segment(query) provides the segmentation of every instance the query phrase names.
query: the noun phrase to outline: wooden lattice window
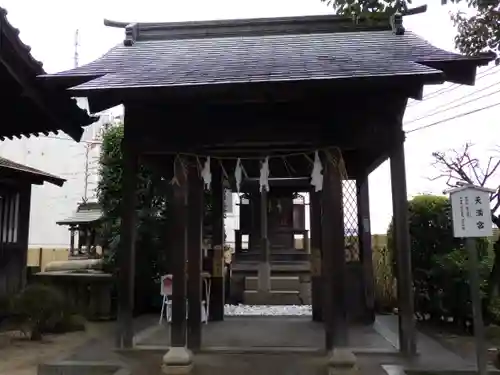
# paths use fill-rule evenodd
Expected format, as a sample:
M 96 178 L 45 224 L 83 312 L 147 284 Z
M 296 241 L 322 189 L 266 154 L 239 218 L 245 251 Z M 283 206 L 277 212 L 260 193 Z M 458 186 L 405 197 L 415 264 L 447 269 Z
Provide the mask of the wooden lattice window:
M 0 239 L 1 243 L 17 243 L 19 235 L 19 213 L 20 197 L 19 193 L 2 193 L 0 196 Z
M 343 180 L 343 197 L 344 231 L 345 240 L 346 262 L 360 262 L 360 248 L 358 228 L 358 216 L 356 180 Z

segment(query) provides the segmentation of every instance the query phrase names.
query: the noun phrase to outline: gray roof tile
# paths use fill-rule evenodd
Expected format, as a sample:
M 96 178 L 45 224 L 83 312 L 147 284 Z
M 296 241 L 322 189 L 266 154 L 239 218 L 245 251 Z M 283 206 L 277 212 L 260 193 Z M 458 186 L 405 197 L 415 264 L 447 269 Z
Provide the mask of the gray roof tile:
M 52 174 L 21 164 L 2 157 L 0 157 L 0 169 L 7 169 L 20 174 L 27 175 L 36 179 L 48 182 L 58 186 L 62 186 L 66 180 Z
M 80 210 L 76 212 L 70 217 L 63 220 L 57 222 L 58 225 L 63 225 L 82 224 L 95 222 L 101 220 L 103 216 L 102 209 L 86 209 L 84 210 Z
M 72 88 L 76 90 L 90 90 L 131 87 L 154 87 L 266 81 L 281 81 L 315 79 L 333 79 L 380 76 L 416 75 L 441 72 L 425 65 L 437 61 L 453 61 L 471 58 L 439 49 L 411 32 L 396 36 L 392 31 L 358 31 L 347 32 L 287 35 L 268 35 L 187 39 L 177 39 L 136 41 L 132 46 L 117 45 L 101 58 L 87 65 L 54 75 L 61 76 L 95 75 L 100 77 Z

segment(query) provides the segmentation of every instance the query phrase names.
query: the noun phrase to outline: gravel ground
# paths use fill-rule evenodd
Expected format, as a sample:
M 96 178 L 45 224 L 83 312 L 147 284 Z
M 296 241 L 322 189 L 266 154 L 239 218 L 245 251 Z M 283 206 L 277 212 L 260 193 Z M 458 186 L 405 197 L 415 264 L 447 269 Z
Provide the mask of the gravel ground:
M 241 305 L 225 305 L 225 315 L 230 316 L 312 316 L 312 305 Z

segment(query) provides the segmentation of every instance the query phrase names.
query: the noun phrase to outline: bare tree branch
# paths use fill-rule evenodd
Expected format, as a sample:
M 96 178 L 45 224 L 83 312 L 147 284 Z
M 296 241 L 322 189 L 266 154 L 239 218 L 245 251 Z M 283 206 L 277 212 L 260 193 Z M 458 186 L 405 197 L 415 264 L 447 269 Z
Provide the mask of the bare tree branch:
M 450 150 L 446 152 L 434 152 L 432 155 L 434 158 L 433 166 L 439 170 L 439 174 L 431 179 L 432 181 L 440 179 L 446 178 L 446 185 L 450 187 L 456 186 L 457 182 L 462 182 L 475 185 L 484 186 L 493 183 L 492 179 L 500 172 L 500 152 L 495 155 L 488 158 L 487 164 L 485 169 L 482 168 L 479 159 L 472 156 L 471 150 L 473 145 L 467 142 L 461 150 Z M 490 198 L 492 214 L 494 223 L 500 227 L 500 218 L 496 213 L 500 208 L 500 184 L 499 182 L 494 192 Z

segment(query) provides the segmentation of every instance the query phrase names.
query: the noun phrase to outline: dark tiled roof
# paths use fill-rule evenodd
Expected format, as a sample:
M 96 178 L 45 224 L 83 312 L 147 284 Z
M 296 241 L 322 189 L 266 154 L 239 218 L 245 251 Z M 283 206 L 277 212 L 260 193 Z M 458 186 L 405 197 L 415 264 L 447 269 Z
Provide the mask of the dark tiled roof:
M 71 216 L 63 220 L 57 222 L 58 225 L 62 225 L 83 224 L 92 223 L 101 220 L 103 216 L 103 213 L 100 205 L 96 202 L 84 202 L 79 204 L 75 213 Z
M 12 105 L 13 112 L 4 106 L 2 115 L 4 119 L 8 119 L 0 130 L 0 139 L 34 135 L 62 130 L 78 141 L 83 133 L 83 127 L 93 123 L 96 119 L 90 116 L 83 110 L 78 107 L 75 101 L 66 92 L 55 93 L 44 88 L 35 77 L 45 74 L 42 63 L 33 58 L 30 52 L 31 48 L 23 43 L 19 37 L 19 31 L 10 24 L 7 18 L 7 11 L 0 7 L 0 38 L 5 48 L 0 54 L 0 65 L 3 69 L 0 78 L 2 82 L 0 89 L 6 91 L 2 96 L 17 105 Z M 6 82 L 17 82 L 22 88 L 23 95 L 16 96 L 15 91 Z
M 48 182 L 58 186 L 62 186 L 66 180 L 56 176 L 39 170 L 22 164 L 17 163 L 5 158 L 0 157 L 0 169 L 8 170 L 15 175 L 23 175 L 29 177 L 33 179 L 33 183 L 39 183 Z
M 130 41 L 131 46 L 118 45 L 101 58 L 85 66 L 52 75 L 60 77 L 86 76 L 89 81 L 72 88 L 76 90 L 92 90 L 116 88 L 180 86 L 248 82 L 331 79 L 438 74 L 443 73 L 429 66 L 434 62 L 449 62 L 474 59 L 437 48 L 413 33 L 407 32 L 403 35 L 396 35 L 389 27 L 337 32 L 325 22 L 333 18 L 329 16 L 324 17 L 301 17 L 297 23 L 313 18 L 313 22 L 301 28 L 292 23 L 291 29 L 284 30 L 272 29 L 273 19 L 266 21 L 266 28 L 258 28 L 262 20 L 254 20 L 256 31 L 252 32 L 252 20 L 245 20 L 245 28 L 240 24 L 237 30 L 230 29 L 230 21 L 201 23 L 157 24 L 146 26 L 137 25 L 128 30 L 128 35 L 135 31 L 135 40 Z M 485 62 L 477 60 L 477 66 Z M 312 24 L 320 25 L 316 30 Z M 241 36 L 235 36 L 240 29 Z
M 58 226 L 59 225 L 84 224 L 99 221 L 103 215 L 101 209 L 94 209 L 90 210 L 83 210 L 75 212 L 72 216 L 63 220 L 57 222 Z

